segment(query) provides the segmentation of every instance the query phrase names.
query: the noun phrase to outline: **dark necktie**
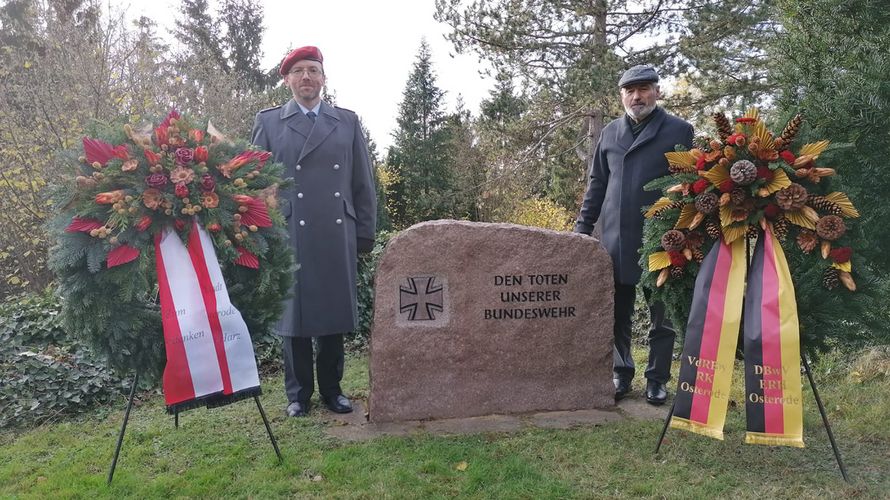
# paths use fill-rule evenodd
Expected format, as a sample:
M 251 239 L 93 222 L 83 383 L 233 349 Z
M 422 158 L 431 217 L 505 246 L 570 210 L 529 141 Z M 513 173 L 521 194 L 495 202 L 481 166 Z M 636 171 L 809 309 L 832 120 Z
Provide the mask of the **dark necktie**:
M 315 123 L 317 114 L 313 111 L 308 111 L 306 114 L 307 117 L 314 123 Z

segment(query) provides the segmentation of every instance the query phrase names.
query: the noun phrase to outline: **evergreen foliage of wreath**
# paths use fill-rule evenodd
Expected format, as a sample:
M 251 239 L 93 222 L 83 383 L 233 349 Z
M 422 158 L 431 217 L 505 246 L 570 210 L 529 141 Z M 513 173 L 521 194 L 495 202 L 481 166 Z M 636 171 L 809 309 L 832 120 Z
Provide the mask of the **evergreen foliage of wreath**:
M 83 138 L 83 154 L 78 160 L 77 175 L 55 193 L 57 215 L 49 225 L 55 240 L 49 263 L 58 278 L 58 291 L 63 300 L 62 317 L 68 333 L 85 338 L 119 372 L 137 371 L 150 380 L 158 379 L 166 361 L 156 278 L 154 240 L 166 228 L 173 228 L 186 245 L 193 221 L 205 228 L 214 244 L 232 303 L 240 310 L 254 338 L 268 334 L 282 312 L 282 302 L 291 284 L 295 265 L 283 217 L 277 208 L 277 190 L 282 184 L 283 165 L 269 162 L 270 153 L 253 149 L 246 141 L 231 141 L 214 132 L 208 122 L 200 122 L 173 111 L 157 127 L 137 130 L 128 125 L 98 132 L 100 139 Z
M 767 227 L 776 235 L 785 251 L 794 281 L 800 315 L 801 333 L 810 352 L 824 350 L 842 313 L 868 315 L 869 300 L 858 300 L 848 293 L 858 290 L 853 275 L 853 242 L 862 242 L 861 230 L 849 223 L 860 215 L 845 193 L 832 189 L 831 182 L 835 169 L 817 165 L 817 161 L 830 145 L 828 140 L 805 144 L 795 154 L 791 148 L 801 128 L 802 115 L 793 117 L 778 136 L 769 131 L 753 107 L 732 124 L 723 113 L 714 114 L 717 138 L 698 138 L 692 150 L 677 146 L 677 151 L 666 153 L 671 174 L 650 182 L 645 189 L 663 191 L 663 197 L 646 209 L 641 264 L 644 270 L 641 283 L 653 291 L 653 298 L 664 303 L 670 316 L 681 332 L 688 318 L 699 265 L 714 243 L 721 239 L 729 243 L 747 237 L 751 245 Z M 866 265 L 859 268 L 859 279 L 868 287 L 875 282 Z M 859 292 L 863 299 L 874 298 Z

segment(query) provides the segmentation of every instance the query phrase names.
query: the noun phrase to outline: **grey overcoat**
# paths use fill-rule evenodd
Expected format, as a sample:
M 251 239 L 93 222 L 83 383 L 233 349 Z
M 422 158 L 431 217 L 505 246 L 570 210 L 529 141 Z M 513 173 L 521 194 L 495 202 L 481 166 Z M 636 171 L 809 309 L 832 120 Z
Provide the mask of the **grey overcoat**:
M 294 296 L 285 303 L 285 309 L 278 329 L 281 336 L 308 337 L 347 333 L 355 329 L 358 319 L 356 286 L 357 264 L 357 238 L 374 240 L 376 221 L 376 195 L 372 170 L 367 147 L 358 118 L 354 112 L 322 103 L 314 125 L 292 98 L 287 104 L 261 111 L 256 116 L 252 137 L 253 144 L 273 153 L 274 160 L 285 165 L 285 176 L 294 178 L 294 187 L 279 193 L 280 208 L 286 219 L 291 243 L 301 268 L 295 274 Z
M 668 165 L 664 153 L 674 151 L 677 143 L 691 148 L 694 128 L 688 122 L 667 113 L 660 107 L 656 107 L 650 121 L 635 140 L 631 132 L 630 118 L 626 115 L 609 123 L 603 130 L 589 168 L 589 182 L 575 227 L 576 232 L 591 234 L 595 224 L 599 219 L 601 223 L 601 242 L 612 258 L 616 283 L 633 285 L 638 282 L 641 274 L 639 251 L 642 245 L 642 232 L 644 219 L 641 211 L 642 207 L 654 203 L 662 194 L 657 191 L 644 191 L 643 186 L 652 180 L 669 174 Z

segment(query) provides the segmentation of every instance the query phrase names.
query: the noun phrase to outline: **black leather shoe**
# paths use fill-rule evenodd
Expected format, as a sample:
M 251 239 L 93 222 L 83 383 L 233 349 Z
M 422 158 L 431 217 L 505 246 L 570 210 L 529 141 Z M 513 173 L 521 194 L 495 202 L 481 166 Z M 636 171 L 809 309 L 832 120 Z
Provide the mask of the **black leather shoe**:
M 666 384 L 652 380 L 647 380 L 646 399 L 649 404 L 656 405 L 661 405 L 666 402 L 668 395 Z
M 619 378 L 613 378 L 613 383 L 615 387 L 615 400 L 617 401 L 623 399 L 631 390 L 631 384 L 630 380 Z
M 322 398 L 324 403 L 329 410 L 336 413 L 349 413 L 353 411 L 353 408 L 349 399 L 342 395 L 342 393 L 334 396 Z
M 302 403 L 298 402 L 292 402 L 287 406 L 286 410 L 286 414 L 290 417 L 307 417 L 310 409 L 310 404 L 307 402 Z

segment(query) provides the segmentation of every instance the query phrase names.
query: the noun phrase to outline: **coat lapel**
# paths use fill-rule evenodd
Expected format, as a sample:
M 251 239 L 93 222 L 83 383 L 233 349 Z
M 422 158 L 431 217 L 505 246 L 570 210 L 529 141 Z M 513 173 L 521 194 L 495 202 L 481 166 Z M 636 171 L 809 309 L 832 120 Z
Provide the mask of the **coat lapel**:
M 658 106 L 653 112 L 654 114 L 651 119 L 650 123 L 647 124 L 628 150 L 627 153 L 629 153 L 654 139 L 665 118 L 665 112 Z M 631 128 L 627 125 L 628 130 Z
M 629 118 L 626 115 L 620 118 L 621 121 L 617 136 L 617 144 L 626 152 L 630 149 L 634 142 L 634 139 L 631 127 L 629 122 Z
M 312 127 L 298 160 L 299 162 L 321 144 L 336 127 L 338 125 L 339 119 L 335 111 L 326 103 L 322 101 L 314 127 Z
M 280 118 L 285 121 L 288 127 L 301 135 L 305 138 L 309 137 L 313 126 L 312 122 L 305 115 L 295 101 L 291 98 L 286 105 L 281 108 L 280 114 Z

